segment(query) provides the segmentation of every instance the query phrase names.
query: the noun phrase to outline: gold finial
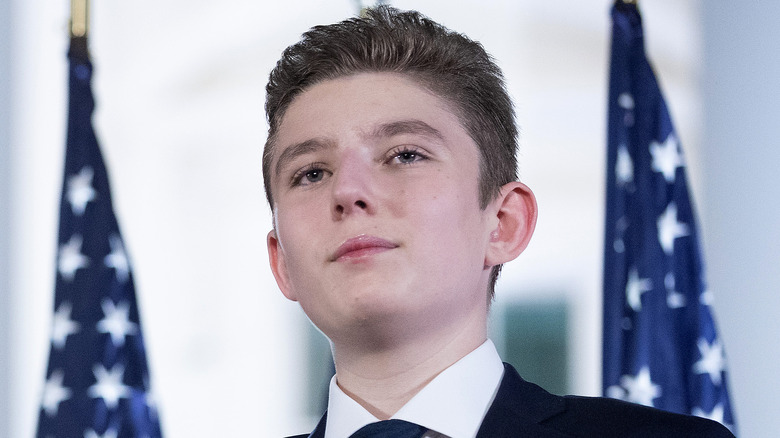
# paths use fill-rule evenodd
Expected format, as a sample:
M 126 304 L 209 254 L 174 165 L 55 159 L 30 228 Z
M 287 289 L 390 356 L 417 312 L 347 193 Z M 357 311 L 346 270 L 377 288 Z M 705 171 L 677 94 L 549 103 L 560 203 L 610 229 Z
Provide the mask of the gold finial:
M 366 17 L 367 10 L 372 7 L 380 6 L 388 3 L 388 0 L 376 0 L 373 5 L 366 5 L 363 0 L 354 0 L 355 5 L 358 12 L 358 16 L 362 18 Z
M 71 10 L 70 33 L 71 38 L 86 37 L 88 32 L 89 16 L 89 0 L 71 0 Z

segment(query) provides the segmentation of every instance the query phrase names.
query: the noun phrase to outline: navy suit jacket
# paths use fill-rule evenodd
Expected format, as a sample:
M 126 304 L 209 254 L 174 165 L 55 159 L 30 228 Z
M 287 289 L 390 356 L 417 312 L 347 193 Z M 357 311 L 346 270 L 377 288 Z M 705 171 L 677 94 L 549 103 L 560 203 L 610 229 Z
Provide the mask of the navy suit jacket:
M 477 438 L 547 437 L 551 438 L 578 437 L 620 438 L 627 437 L 647 438 L 658 437 L 733 437 L 728 429 L 716 422 L 696 417 L 670 413 L 656 409 L 607 398 L 553 395 L 536 385 L 523 380 L 511 365 L 505 363 L 505 372 L 495 399 L 489 409 L 477 434 Z M 327 416 L 327 412 L 312 433 L 288 438 L 323 438 Z

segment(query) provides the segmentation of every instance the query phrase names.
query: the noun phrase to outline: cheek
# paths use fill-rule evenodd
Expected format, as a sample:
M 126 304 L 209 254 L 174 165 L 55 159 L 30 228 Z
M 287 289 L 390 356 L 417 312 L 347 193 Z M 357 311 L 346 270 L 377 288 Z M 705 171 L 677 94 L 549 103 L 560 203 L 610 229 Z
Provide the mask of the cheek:
M 285 209 L 285 213 L 276 217 L 276 229 L 280 244 L 284 248 L 286 265 L 291 274 L 291 279 L 298 279 L 301 271 L 312 268 L 311 264 L 322 250 L 323 245 L 317 241 L 317 237 L 323 234 L 316 227 L 323 221 L 310 220 L 313 212 L 304 210 L 300 211 Z
M 469 193 L 459 193 L 453 187 L 449 187 L 444 191 L 438 190 L 432 191 L 429 196 L 422 198 L 414 210 L 409 216 L 422 233 L 422 238 L 426 240 L 432 248 L 459 252 L 459 254 L 448 254 L 453 257 L 463 257 L 467 254 L 475 252 L 482 239 L 482 212 L 476 200 L 472 200 Z
M 438 181 L 426 183 L 424 191 L 420 197 L 423 203 L 418 209 L 423 214 L 429 216 L 440 225 L 446 224 L 457 228 L 440 227 L 445 231 L 457 232 L 458 230 L 473 228 L 473 223 L 478 217 L 481 210 L 478 203 L 477 192 L 470 184 L 459 183 L 451 178 L 442 176 Z

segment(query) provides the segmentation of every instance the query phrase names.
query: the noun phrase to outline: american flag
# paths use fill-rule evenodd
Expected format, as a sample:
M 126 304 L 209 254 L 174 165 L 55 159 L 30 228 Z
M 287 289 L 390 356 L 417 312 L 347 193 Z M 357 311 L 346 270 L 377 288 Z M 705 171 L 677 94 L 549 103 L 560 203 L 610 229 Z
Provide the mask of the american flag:
M 144 437 L 153 438 L 161 436 L 155 405 L 149 393 L 149 374 L 136 301 L 133 278 L 127 254 L 113 210 L 106 170 L 93 129 L 91 120 L 94 104 L 91 88 L 92 67 L 85 50 L 74 50 L 73 44 L 69 53 L 69 113 L 64 178 L 60 210 L 56 283 L 50 353 L 36 437 L 78 437 L 93 438 Z
M 735 431 L 735 419 L 727 385 L 727 368 L 723 343 L 717 332 L 711 309 L 712 293 L 707 289 L 692 203 L 687 186 L 683 153 L 653 71 L 645 55 L 641 18 L 634 2 L 617 1 L 612 9 L 613 29 L 609 97 L 606 221 L 605 239 L 603 379 L 604 395 L 680 413 L 692 414 L 716 420 Z

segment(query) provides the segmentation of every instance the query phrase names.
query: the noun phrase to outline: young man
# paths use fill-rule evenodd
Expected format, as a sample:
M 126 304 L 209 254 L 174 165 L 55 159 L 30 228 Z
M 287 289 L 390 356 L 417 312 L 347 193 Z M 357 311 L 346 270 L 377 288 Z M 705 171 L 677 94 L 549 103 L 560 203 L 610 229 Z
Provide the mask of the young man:
M 512 105 L 505 89 L 501 72 L 479 44 L 416 14 L 383 7 L 368 11 L 367 17 L 310 29 L 300 42 L 287 49 L 269 78 L 266 107 L 270 127 L 263 162 L 265 188 L 275 224 L 267 240 L 272 271 L 284 296 L 299 303 L 313 323 L 330 339 L 337 373 L 331 383 L 328 410 L 311 436 L 333 438 L 380 436 L 390 437 L 645 436 L 731 436 L 722 426 L 705 420 L 671 414 L 612 400 L 554 396 L 520 378 L 511 366 L 503 365 L 487 335 L 487 318 L 494 285 L 502 264 L 517 257 L 527 245 L 536 224 L 536 204 L 532 192 L 516 179 L 516 130 Z M 372 436 L 375 427 L 384 431 Z

